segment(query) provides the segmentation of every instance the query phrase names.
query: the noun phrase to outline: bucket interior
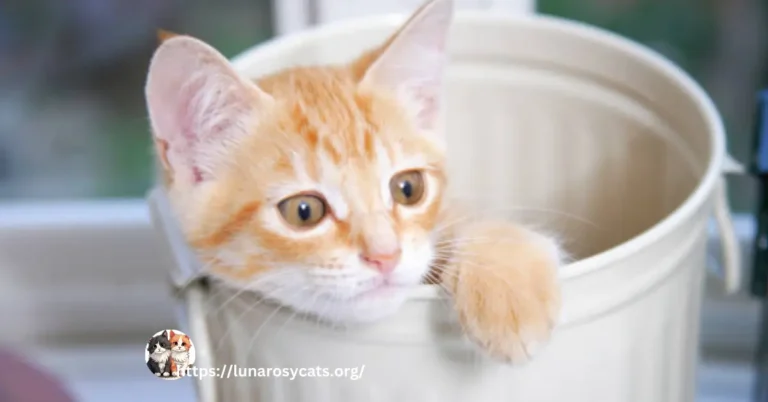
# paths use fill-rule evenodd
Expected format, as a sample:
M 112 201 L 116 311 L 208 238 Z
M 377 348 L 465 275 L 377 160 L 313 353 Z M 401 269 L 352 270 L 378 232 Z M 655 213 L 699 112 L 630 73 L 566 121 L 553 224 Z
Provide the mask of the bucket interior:
M 557 66 L 532 67 L 520 62 L 470 61 L 460 59 L 452 65 L 448 75 L 446 123 L 452 196 L 469 204 L 485 216 L 511 219 L 557 237 L 572 257 L 585 258 L 623 243 L 659 222 L 680 206 L 693 191 L 705 172 L 696 166 L 705 164 L 707 155 L 689 155 L 679 146 L 680 126 L 660 113 L 661 105 L 642 102 L 624 88 L 586 76 L 579 76 Z

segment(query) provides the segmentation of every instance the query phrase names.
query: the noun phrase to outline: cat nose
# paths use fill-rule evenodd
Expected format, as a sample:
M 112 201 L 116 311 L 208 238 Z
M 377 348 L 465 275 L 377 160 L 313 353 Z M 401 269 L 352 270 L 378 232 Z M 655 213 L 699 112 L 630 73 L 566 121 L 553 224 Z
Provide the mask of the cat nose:
M 398 250 L 389 254 L 361 254 L 361 259 L 370 266 L 383 274 L 389 274 L 394 270 L 400 260 L 401 250 Z

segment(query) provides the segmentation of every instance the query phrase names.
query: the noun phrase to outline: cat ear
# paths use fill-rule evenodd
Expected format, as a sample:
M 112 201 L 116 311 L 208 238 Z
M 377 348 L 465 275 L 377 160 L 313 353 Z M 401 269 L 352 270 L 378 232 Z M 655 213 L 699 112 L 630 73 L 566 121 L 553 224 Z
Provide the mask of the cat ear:
M 395 92 L 403 103 L 409 108 L 421 129 L 433 130 L 440 111 L 440 100 L 443 72 L 446 61 L 446 45 L 453 12 L 453 0 L 432 0 L 421 7 L 388 41 L 365 71 L 361 83 L 387 88 Z M 370 53 L 362 58 L 371 58 Z
M 226 163 L 227 153 L 252 127 L 258 117 L 272 103 L 272 98 L 253 83 L 241 77 L 231 66 L 226 58 L 210 46 L 195 38 L 180 35 L 174 36 L 170 35 L 164 39 L 151 60 L 146 84 L 145 93 L 151 126 L 160 161 L 174 183 L 181 182 L 192 185 L 214 178 L 220 164 Z
M 156 33 L 157 38 L 159 43 L 161 44 L 165 41 L 172 38 L 176 37 L 181 35 L 174 32 L 162 29 L 158 29 Z

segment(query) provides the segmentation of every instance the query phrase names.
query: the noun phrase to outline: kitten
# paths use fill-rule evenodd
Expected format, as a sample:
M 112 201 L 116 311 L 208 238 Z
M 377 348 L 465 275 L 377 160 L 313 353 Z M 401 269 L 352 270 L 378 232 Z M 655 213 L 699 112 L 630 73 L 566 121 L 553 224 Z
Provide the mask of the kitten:
M 172 375 L 175 377 L 183 376 L 186 374 L 186 370 L 190 367 L 190 359 L 189 352 L 191 348 L 191 343 L 190 339 L 187 335 L 170 331 L 171 355 L 174 365 Z
M 171 375 L 172 370 L 169 358 L 171 355 L 171 343 L 167 331 L 162 331 L 164 332 L 150 339 L 146 350 L 149 352 L 149 358 L 147 362 L 148 367 L 152 373 L 158 376 L 166 377 Z
M 145 94 L 164 187 L 185 237 L 211 274 L 234 288 L 252 290 L 296 310 L 329 321 L 348 324 L 377 320 L 395 312 L 405 300 L 407 289 L 439 274 L 438 282 L 450 290 L 466 331 L 490 352 L 504 360 L 526 360 L 518 351 L 546 340 L 558 307 L 557 285 L 553 273 L 560 264 L 558 249 L 553 242 L 509 224 L 461 227 L 448 224 L 451 208 L 443 198 L 447 183 L 445 141 L 439 120 L 448 31 L 453 13 L 453 1 L 434 0 L 424 4 L 389 40 L 346 64 L 289 68 L 254 80 L 239 75 L 219 52 L 201 41 L 188 36 L 165 36 L 150 64 Z M 467 241 L 486 231 L 513 236 L 497 244 Z

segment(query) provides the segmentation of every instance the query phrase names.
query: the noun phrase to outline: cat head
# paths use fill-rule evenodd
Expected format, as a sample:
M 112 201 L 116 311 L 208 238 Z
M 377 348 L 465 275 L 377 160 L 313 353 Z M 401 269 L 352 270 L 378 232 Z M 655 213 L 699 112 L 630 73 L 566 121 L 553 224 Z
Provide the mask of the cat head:
M 171 350 L 178 352 L 191 350 L 190 349 L 192 345 L 190 339 L 187 335 L 173 332 L 175 331 L 170 331 L 170 337 Z
M 209 45 L 188 36 L 166 36 L 153 57 L 148 74 L 146 97 L 153 135 L 167 193 L 185 237 L 209 271 L 238 287 L 258 291 L 298 310 L 338 322 L 363 321 L 391 313 L 403 300 L 403 286 L 420 284 L 434 259 L 436 231 L 446 184 L 444 139 L 439 121 L 446 42 L 453 11 L 452 0 L 433 0 L 423 5 L 388 41 L 345 65 L 291 68 L 253 81 L 236 72 L 227 60 Z
M 150 354 L 158 353 L 159 354 L 163 353 L 171 348 L 171 344 L 166 332 L 162 333 L 150 339 L 148 343 L 147 349 Z

